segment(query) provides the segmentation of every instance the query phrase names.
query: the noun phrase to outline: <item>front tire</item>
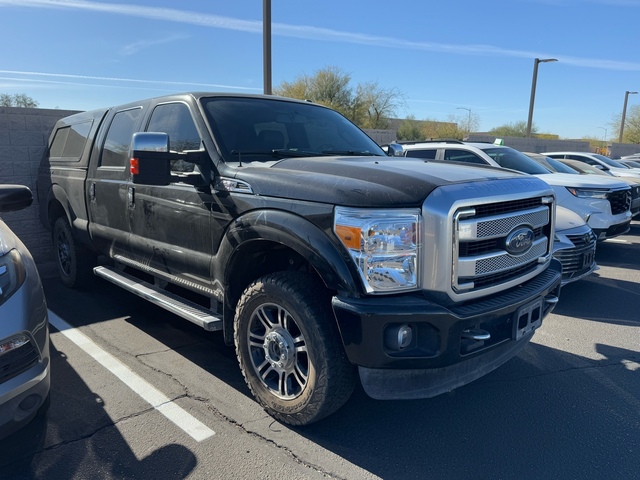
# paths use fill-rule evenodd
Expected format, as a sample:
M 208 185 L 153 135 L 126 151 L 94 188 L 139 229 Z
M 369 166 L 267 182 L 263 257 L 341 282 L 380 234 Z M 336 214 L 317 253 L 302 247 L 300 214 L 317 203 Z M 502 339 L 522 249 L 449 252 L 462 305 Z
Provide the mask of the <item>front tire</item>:
M 90 250 L 79 243 L 75 238 L 66 217 L 60 217 L 56 219 L 53 228 L 53 243 L 59 275 L 63 284 L 71 288 L 81 288 L 91 284 L 94 278 L 92 269 L 95 264 L 96 257 Z
M 257 280 L 244 291 L 237 306 L 234 324 L 234 335 L 236 350 L 242 372 L 249 387 L 255 398 L 270 415 L 286 424 L 295 425 L 307 425 L 323 418 L 338 410 L 349 398 L 355 385 L 355 368 L 347 360 L 324 286 L 307 274 L 296 272 L 281 272 L 268 275 Z

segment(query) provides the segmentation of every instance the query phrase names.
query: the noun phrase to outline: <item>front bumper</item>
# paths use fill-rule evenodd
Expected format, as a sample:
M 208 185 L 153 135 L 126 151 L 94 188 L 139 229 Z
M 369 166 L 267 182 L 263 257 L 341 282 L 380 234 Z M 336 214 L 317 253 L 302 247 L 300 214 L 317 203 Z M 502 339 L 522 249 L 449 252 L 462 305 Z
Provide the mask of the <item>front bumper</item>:
M 28 253 L 20 252 L 25 263 L 26 279 L 20 288 L 0 306 L 0 343 L 19 336 L 28 339 L 27 343 L 5 352 L 0 357 L 0 438 L 4 438 L 29 422 L 47 402 L 50 389 L 50 340 L 47 307 L 39 276 L 34 263 Z
M 4 438 L 27 424 L 35 417 L 42 406 L 46 404 L 50 390 L 50 372 L 49 341 L 47 340 L 42 359 L 38 363 L 28 370 L 0 385 L 0 439 Z
M 549 268 L 539 275 L 517 287 L 474 302 L 446 307 L 430 301 L 419 295 L 406 295 L 358 299 L 333 298 L 333 306 L 348 359 L 359 367 L 361 381 L 366 392 L 374 398 L 387 399 L 424 398 L 434 396 L 470 382 L 489 372 L 517 354 L 533 335 L 533 331 L 553 308 L 560 290 L 562 267 L 557 260 L 552 260 Z M 394 349 L 388 333 L 399 325 L 409 325 L 414 333 L 412 343 L 404 349 Z M 470 337 L 469 332 L 487 332 L 491 338 L 479 340 Z M 523 313 L 529 312 L 529 317 L 523 321 Z
M 608 239 L 616 237 L 623 234 L 627 233 L 630 229 L 631 219 L 618 224 L 612 225 L 610 227 L 602 229 L 598 228 L 592 228 L 597 237 L 597 241 L 602 241 Z

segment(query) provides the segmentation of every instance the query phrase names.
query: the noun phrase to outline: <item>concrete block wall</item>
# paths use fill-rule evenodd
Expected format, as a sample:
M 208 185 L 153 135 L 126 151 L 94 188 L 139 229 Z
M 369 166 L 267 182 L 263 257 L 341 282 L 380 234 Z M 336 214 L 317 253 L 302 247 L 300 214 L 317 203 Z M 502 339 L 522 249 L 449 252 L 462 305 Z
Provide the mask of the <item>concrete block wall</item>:
M 19 211 L 2 213 L 2 219 L 20 238 L 27 247 L 38 265 L 54 261 L 50 235 L 40 222 L 39 218 L 36 182 L 39 165 L 46 148 L 49 136 L 58 119 L 77 112 L 66 110 L 8 107 L 0 107 L 0 184 L 18 184 L 28 186 L 32 191 L 34 200 L 31 206 Z
M 558 140 L 539 138 L 509 137 L 497 137 L 503 139 L 504 144 L 517 150 L 524 152 L 539 153 L 547 151 L 571 151 L 592 152 L 588 141 L 574 140 Z M 494 136 L 477 134 L 470 134 L 466 140 L 470 142 L 487 142 L 492 143 L 498 138 Z

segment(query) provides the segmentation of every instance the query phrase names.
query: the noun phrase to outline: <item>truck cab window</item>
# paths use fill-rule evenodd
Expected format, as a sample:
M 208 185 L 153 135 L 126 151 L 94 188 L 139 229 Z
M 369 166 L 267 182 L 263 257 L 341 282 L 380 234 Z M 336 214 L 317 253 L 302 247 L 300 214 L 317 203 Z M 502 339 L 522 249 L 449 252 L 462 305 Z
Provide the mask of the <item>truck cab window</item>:
M 191 116 L 188 106 L 182 103 L 175 103 L 171 104 L 165 104 L 157 106 L 154 110 L 146 130 L 148 132 L 163 132 L 168 134 L 170 142 L 170 151 L 181 152 L 187 150 L 199 150 L 201 143 L 201 139 L 195 124 Z
M 127 110 L 116 113 L 112 121 L 106 136 L 100 166 L 105 167 L 124 167 L 128 164 L 129 158 L 129 151 L 132 138 L 139 117 L 142 111 L 141 107 L 136 109 Z
M 187 105 L 182 103 L 173 103 L 158 105 L 154 110 L 146 130 L 148 132 L 161 132 L 169 134 L 170 148 L 171 151 L 180 152 L 187 150 L 196 150 L 200 149 L 201 143 L 201 139 Z M 179 160 L 171 162 L 171 170 L 181 172 L 189 172 L 194 170 L 194 164 Z

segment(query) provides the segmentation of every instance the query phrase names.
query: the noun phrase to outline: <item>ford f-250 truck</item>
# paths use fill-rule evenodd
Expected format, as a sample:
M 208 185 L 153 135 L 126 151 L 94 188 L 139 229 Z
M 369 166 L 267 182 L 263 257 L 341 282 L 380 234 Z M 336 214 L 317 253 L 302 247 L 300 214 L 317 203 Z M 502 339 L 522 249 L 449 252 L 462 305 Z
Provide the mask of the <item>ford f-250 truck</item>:
M 209 330 L 221 330 L 228 345 L 234 344 L 242 373 L 255 398 L 269 414 L 287 424 L 304 425 L 326 417 L 345 403 L 359 378 L 367 394 L 376 399 L 409 399 L 430 397 L 469 383 L 510 359 L 526 345 L 559 298 L 561 264 L 552 258 L 555 201 L 552 188 L 537 178 L 488 167 L 475 167 L 398 157 L 395 144 L 388 156 L 373 140 L 337 112 L 316 104 L 276 97 L 191 92 L 72 115 L 59 121 L 51 134 L 48 152 L 39 173 L 38 188 L 42 222 L 51 230 L 60 276 L 69 287 L 83 286 L 95 274 Z

